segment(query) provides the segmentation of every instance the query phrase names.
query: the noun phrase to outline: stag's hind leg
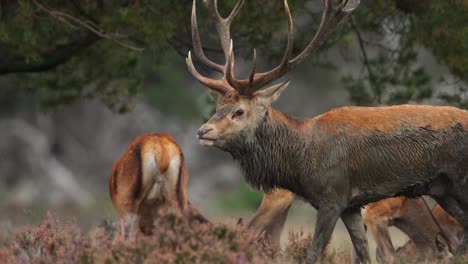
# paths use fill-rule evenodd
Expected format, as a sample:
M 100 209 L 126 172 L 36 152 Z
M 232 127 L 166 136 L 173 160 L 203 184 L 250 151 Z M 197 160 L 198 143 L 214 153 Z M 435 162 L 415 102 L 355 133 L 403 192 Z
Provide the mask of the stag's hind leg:
M 468 195 L 467 190 L 468 192 L 468 186 L 463 189 L 465 189 L 465 193 L 457 193 L 458 195 L 450 200 L 451 203 L 456 204 L 455 208 L 457 216 L 451 213 L 453 212 L 449 212 L 458 222 L 462 224 L 463 228 L 463 237 L 460 245 L 457 251 L 457 255 L 468 255 Z

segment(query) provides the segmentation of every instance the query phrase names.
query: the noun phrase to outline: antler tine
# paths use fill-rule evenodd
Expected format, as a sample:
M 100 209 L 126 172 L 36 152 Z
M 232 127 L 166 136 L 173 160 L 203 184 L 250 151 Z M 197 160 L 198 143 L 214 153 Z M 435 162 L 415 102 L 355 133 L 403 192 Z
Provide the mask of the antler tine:
M 211 15 L 215 21 L 216 28 L 218 33 L 225 57 L 227 63 L 229 55 L 230 43 L 231 38 L 230 35 L 230 26 L 234 18 L 242 6 L 245 0 L 238 0 L 238 1 L 228 17 L 226 18 L 222 18 L 218 11 L 217 4 L 217 0 L 204 0 L 205 5 L 208 9 L 210 11 Z
M 256 50 L 254 47 L 253 52 L 253 62 L 251 72 L 249 76 L 249 88 L 251 91 L 252 92 L 253 83 L 256 71 Z
M 234 58 L 233 43 L 232 38 L 230 42 L 229 55 L 226 64 L 225 76 L 225 80 L 232 86 L 234 87 L 235 80 L 234 71 Z
M 193 62 L 191 57 L 191 53 L 190 50 L 186 59 L 186 63 L 191 74 L 201 83 L 210 88 L 214 90 L 216 90 L 224 94 L 224 93 L 228 92 L 233 88 L 229 88 L 223 81 L 211 79 L 203 76 L 197 71 L 193 64 Z
M 234 54 L 232 40 L 230 37 L 230 26 L 245 0 L 238 0 L 230 14 L 227 18 L 222 18 L 217 8 L 217 0 L 203 0 L 205 5 L 210 12 L 215 22 L 217 30 L 226 60 L 225 66 L 220 65 L 211 61 L 204 55 L 198 31 L 195 10 L 195 0 L 192 10 L 192 36 L 196 54 L 205 65 L 217 71 L 224 73 L 224 79 L 218 80 L 214 80 L 201 76 L 196 70 L 194 66 L 189 53 L 187 60 L 187 64 L 191 73 L 202 83 L 211 88 L 225 93 L 234 89 L 240 93 L 246 95 L 252 95 L 254 91 L 264 86 L 281 77 L 298 64 L 305 60 L 312 52 L 319 48 L 326 38 L 346 16 L 354 10 L 359 4 L 361 0 L 343 0 L 336 10 L 333 6 L 333 0 L 323 0 L 325 6 L 319 27 L 313 39 L 301 53 L 291 60 L 290 59 L 293 47 L 293 24 L 291 12 L 289 8 L 287 0 L 284 0 L 284 6 L 288 21 L 288 36 L 287 45 L 281 63 L 275 68 L 267 72 L 261 73 L 256 73 L 256 51 L 254 48 L 253 61 L 253 67 L 248 79 L 244 80 L 236 80 L 234 74 Z
M 226 19 L 227 23 L 231 24 L 233 20 L 241 8 L 244 2 L 244 0 L 239 0 L 234 7 L 230 14 Z
M 225 68 L 221 65 L 215 63 L 206 57 L 203 50 L 198 28 L 196 13 L 196 0 L 193 0 L 191 19 L 192 40 L 195 54 L 202 63 L 208 67 L 216 71 L 223 73 L 224 69 Z
M 293 22 L 291 13 L 287 0 L 284 0 L 284 6 L 288 21 L 288 37 L 286 49 L 281 64 L 285 66 L 289 61 L 293 48 L 294 37 L 293 32 Z
M 290 62 L 292 68 L 303 61 L 307 57 L 314 51 L 318 49 L 322 45 L 326 38 L 346 16 L 352 12 L 359 4 L 361 0 L 343 0 L 336 10 L 334 10 L 333 5 L 333 0 L 324 0 L 325 8 L 323 12 L 321 23 L 318 30 L 315 35 L 313 39 L 305 49 L 297 56 Z
M 233 47 L 233 41 L 231 38 L 230 45 L 229 54 L 226 65 L 225 78 L 225 79 L 229 84 L 232 87 L 240 93 L 242 94 L 249 95 L 249 87 L 245 85 L 243 85 L 242 80 L 237 80 L 235 77 L 234 64 L 235 66 L 235 59 Z
M 326 38 L 346 16 L 354 10 L 359 4 L 360 0 L 344 0 L 335 11 L 333 7 L 333 0 L 324 0 L 325 9 L 324 9 L 321 22 L 318 30 L 313 39 L 303 51 L 293 59 L 289 61 L 293 46 L 293 26 L 292 19 L 287 0 L 284 0 L 284 5 L 286 13 L 288 17 L 288 43 L 282 61 L 279 66 L 268 72 L 260 73 L 255 74 L 253 82 L 249 81 L 253 90 L 259 89 L 284 75 L 290 70 L 303 61 L 324 42 Z
M 289 60 L 292 52 L 294 39 L 293 36 L 293 24 L 292 17 L 287 0 L 284 0 L 284 6 L 288 21 L 288 38 L 286 47 L 281 63 L 275 68 L 267 72 L 261 73 L 255 73 L 249 77 L 248 83 L 249 89 L 251 93 L 279 78 L 286 73 L 289 69 Z M 243 84 L 238 86 L 245 86 L 246 79 L 238 82 Z
M 204 2 L 211 15 L 215 21 L 215 23 L 218 34 L 225 56 L 226 63 L 224 67 L 224 75 L 225 79 L 229 84 L 232 87 L 242 93 L 245 91 L 245 86 L 242 81 L 235 79 L 234 74 L 234 55 L 232 43 L 232 40 L 230 36 L 230 28 L 231 24 L 241 8 L 245 0 L 238 0 L 228 17 L 224 18 L 220 16 L 217 6 L 217 0 L 204 0 Z

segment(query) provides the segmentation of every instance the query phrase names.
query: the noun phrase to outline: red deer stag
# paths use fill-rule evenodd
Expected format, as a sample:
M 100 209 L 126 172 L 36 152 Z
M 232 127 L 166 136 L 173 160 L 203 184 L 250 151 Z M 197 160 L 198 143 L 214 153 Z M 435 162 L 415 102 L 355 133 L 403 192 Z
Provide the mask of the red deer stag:
M 268 72 L 257 73 L 254 52 L 252 71 L 247 79 L 235 78 L 233 45 L 230 35 L 230 25 L 244 1 L 238 1 L 230 15 L 225 19 L 218 13 L 216 0 L 205 0 L 205 4 L 215 22 L 226 61 L 224 65 L 213 62 L 204 55 L 197 27 L 195 1 L 192 12 L 192 36 L 195 54 L 207 67 L 223 74 L 222 79 L 212 79 L 201 75 L 194 66 L 189 52 L 187 59 L 188 69 L 195 78 L 207 87 L 218 102 L 215 114 L 197 132 L 200 144 L 217 147 L 229 153 L 239 162 L 245 178 L 250 185 L 266 192 L 276 188 L 286 189 L 305 200 L 318 210 L 314 236 L 308 251 L 308 262 L 315 262 L 322 254 L 331 236 L 338 218 L 342 219 L 351 237 L 359 261 L 370 261 L 366 236 L 360 209 L 363 205 L 389 197 L 403 195 L 411 196 L 430 195 L 445 209 L 466 227 L 468 223 L 468 192 L 466 192 L 468 177 L 464 172 L 468 164 L 468 112 L 452 107 L 404 105 L 389 107 L 345 107 L 336 109 L 310 119 L 293 118 L 271 107 L 288 85 L 289 81 L 264 88 L 268 84 L 284 75 L 304 60 L 308 55 L 317 50 L 329 34 L 358 4 L 359 0 L 345 0 L 335 7 L 332 0 L 323 0 L 325 7 L 320 25 L 314 38 L 298 56 L 292 58 L 293 40 L 293 26 L 291 14 L 285 0 L 284 5 L 288 20 L 288 39 L 285 52 L 280 65 Z M 465 235 L 459 250 L 463 254 L 468 248 L 468 235 Z
M 419 257 L 428 258 L 437 257 L 446 258 L 451 255 L 449 251 L 454 252 L 460 243 L 459 240 L 463 232 L 463 227 L 454 219 L 449 215 L 437 204 L 431 211 L 423 198 L 412 199 L 404 197 L 395 197 L 368 204 L 365 208 L 363 215 L 364 221 L 371 231 L 377 244 L 377 256 L 379 261 L 384 262 L 393 262 L 398 256 L 407 257 Z M 410 239 L 405 245 L 396 251 L 393 246 L 389 232 L 389 226 L 394 226 L 403 231 Z
M 153 226 L 154 217 L 158 209 L 170 206 L 175 201 L 178 207 L 184 214 L 188 213 L 188 202 L 186 192 L 189 175 L 182 151 L 173 138 L 166 134 L 143 134 L 132 141 L 127 150 L 113 166 L 109 181 L 109 190 L 112 202 L 115 209 L 121 218 L 128 221 L 131 226 L 137 223 L 143 233 L 151 233 Z M 202 222 L 206 221 L 201 215 L 195 212 L 194 218 Z M 135 231 L 136 227 L 129 230 Z M 124 227 L 122 232 L 126 232 Z

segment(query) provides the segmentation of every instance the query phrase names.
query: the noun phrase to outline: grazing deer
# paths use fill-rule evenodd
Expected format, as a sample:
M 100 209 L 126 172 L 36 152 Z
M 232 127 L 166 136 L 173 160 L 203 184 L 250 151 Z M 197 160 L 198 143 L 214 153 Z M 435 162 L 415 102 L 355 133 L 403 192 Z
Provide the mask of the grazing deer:
M 404 197 L 395 197 L 368 204 L 365 208 L 363 215 L 364 221 L 371 231 L 377 244 L 377 256 L 379 261 L 384 262 L 393 262 L 397 256 L 408 257 L 414 256 L 428 258 L 437 257 L 446 258 L 450 256 L 451 252 L 455 252 L 460 243 L 459 238 L 463 232 L 463 227 L 454 219 L 449 215 L 437 204 L 431 211 L 423 198 L 412 199 Z M 389 226 L 395 226 L 407 234 L 410 240 L 402 247 L 395 252 L 389 233 Z
M 404 105 L 389 107 L 346 107 L 335 109 L 313 118 L 305 119 L 294 118 L 271 107 L 288 85 L 289 81 L 264 88 L 268 84 L 284 75 L 304 60 L 320 46 L 329 34 L 358 4 L 359 0 L 345 0 L 335 8 L 332 0 L 323 0 L 325 7 L 319 28 L 313 39 L 299 55 L 292 57 L 293 44 L 293 27 L 292 18 L 286 0 L 284 4 L 288 21 L 288 40 L 281 64 L 269 72 L 256 73 L 256 54 L 254 50 L 252 71 L 247 79 L 235 78 L 233 43 L 230 36 L 230 25 L 244 1 L 240 0 L 226 19 L 218 13 L 216 0 L 205 0 L 205 5 L 214 20 L 226 61 L 224 65 L 213 62 L 204 55 L 197 27 L 195 1 L 192 10 L 192 37 L 195 54 L 204 65 L 223 74 L 222 79 L 212 79 L 201 75 L 194 66 L 190 52 L 187 58 L 188 69 L 195 78 L 207 87 L 217 101 L 216 113 L 197 132 L 200 144 L 219 148 L 229 153 L 239 162 L 245 178 L 249 184 L 267 193 L 276 188 L 286 189 L 305 200 L 318 210 L 314 236 L 308 251 L 308 261 L 315 262 L 322 254 L 331 236 L 337 221 L 341 217 L 351 237 L 359 261 L 370 261 L 363 220 L 359 210 L 363 205 L 389 197 L 404 195 L 416 197 L 425 194 L 431 195 L 446 210 L 468 229 L 468 178 L 465 173 L 468 168 L 468 112 L 452 107 Z M 460 254 L 468 250 L 468 235 L 465 234 L 462 244 L 459 248 Z
M 113 166 L 109 181 L 109 190 L 112 202 L 115 209 L 121 218 L 130 222 L 131 227 L 138 223 L 142 232 L 148 234 L 153 228 L 154 218 L 158 209 L 172 205 L 175 201 L 178 207 L 185 215 L 188 211 L 188 203 L 186 191 L 189 175 L 182 151 L 173 138 L 166 134 L 143 134 L 132 141 L 125 152 Z M 203 222 L 206 221 L 201 215 L 196 213 L 194 217 Z M 134 232 L 136 228 L 130 228 Z M 125 232 L 124 227 L 122 232 Z

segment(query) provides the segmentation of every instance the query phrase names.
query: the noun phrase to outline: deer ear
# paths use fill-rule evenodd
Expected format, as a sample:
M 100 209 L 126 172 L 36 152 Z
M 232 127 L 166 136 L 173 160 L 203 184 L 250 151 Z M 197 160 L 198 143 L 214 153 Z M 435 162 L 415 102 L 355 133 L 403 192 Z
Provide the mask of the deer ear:
M 220 103 L 224 97 L 224 94 L 216 90 L 212 89 L 208 89 L 208 92 L 210 96 L 216 103 Z
M 282 92 L 288 87 L 290 81 L 286 81 L 286 82 L 274 85 L 265 89 L 258 91 L 254 93 L 254 97 L 256 98 L 257 103 L 263 106 L 268 106 L 278 99 Z

